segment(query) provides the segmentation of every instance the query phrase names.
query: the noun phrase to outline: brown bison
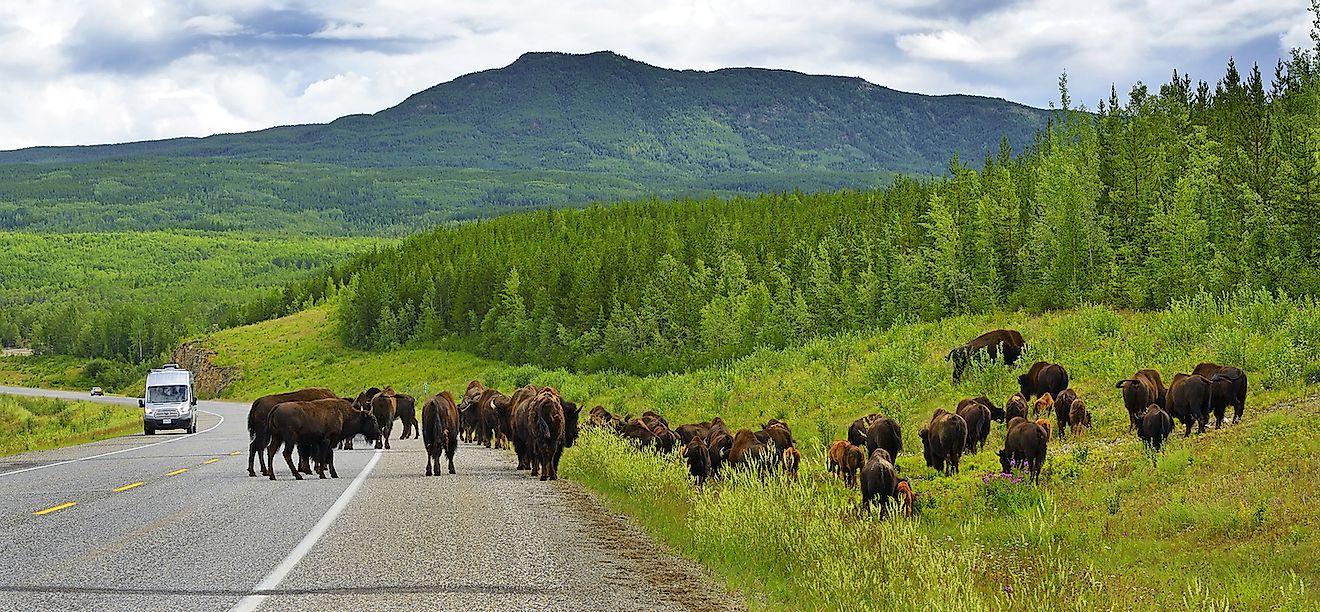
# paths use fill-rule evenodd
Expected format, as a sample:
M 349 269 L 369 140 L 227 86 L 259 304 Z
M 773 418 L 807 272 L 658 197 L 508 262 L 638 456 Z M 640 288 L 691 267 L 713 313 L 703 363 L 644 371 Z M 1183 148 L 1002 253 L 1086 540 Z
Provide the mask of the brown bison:
M 1024 418 L 1016 418 L 1009 421 L 1005 437 L 1005 447 L 998 452 L 1003 472 L 1010 472 L 1015 465 L 1025 464 L 1033 482 L 1038 482 L 1039 473 L 1047 456 L 1048 433 L 1043 427 Z
M 486 389 L 480 380 L 471 380 L 457 406 L 460 417 L 460 433 L 463 442 L 472 443 L 477 440 L 477 432 L 481 424 L 480 410 L 478 401 Z
M 440 475 L 442 454 L 448 459 L 448 474 L 454 474 L 455 470 L 453 462 L 458 443 L 460 417 L 450 392 L 446 390 L 427 400 L 423 405 L 421 422 L 422 437 L 427 454 L 427 463 L 425 472 L 427 476 Z
M 1069 413 L 1069 417 L 1068 421 L 1072 429 L 1072 434 L 1079 437 L 1085 428 L 1091 428 L 1091 415 L 1087 408 L 1086 403 L 1080 399 L 1076 399 L 1072 403 Z
M 957 407 L 956 414 L 964 419 L 967 427 L 967 440 L 965 452 L 974 453 L 983 448 L 991 430 L 992 413 L 986 405 L 980 402 L 980 398 L 963 399 Z
M 1204 433 L 1211 409 L 1212 384 L 1210 380 L 1200 375 L 1179 373 L 1174 378 L 1168 389 L 1164 408 L 1170 416 L 1182 422 L 1185 427 L 1185 437 L 1190 436 L 1193 425 L 1198 425 L 1198 434 Z
M 338 478 L 333 461 L 334 446 L 345 438 L 360 434 L 370 441 L 382 435 L 379 427 L 370 413 L 355 409 L 350 400 L 338 398 L 327 398 L 314 400 L 281 402 L 271 410 L 268 423 L 269 441 L 267 449 L 268 477 L 275 481 L 274 456 L 283 444 L 283 456 L 295 479 L 304 479 L 291 460 L 294 447 L 300 448 L 300 453 L 315 458 L 317 476 L 324 478 L 327 467 L 332 478 Z
M 879 503 L 882 519 L 887 513 L 887 502 L 895 493 L 898 479 L 892 459 L 884 449 L 875 449 L 871 454 L 869 459 L 860 472 L 860 481 L 862 497 L 862 512 L 869 512 L 871 503 L 875 501 Z
M 1055 402 L 1051 393 L 1047 392 L 1045 394 L 1038 398 L 1034 405 L 1033 417 L 1039 417 L 1043 414 L 1048 414 L 1053 411 Z
M 702 438 L 697 437 L 690 440 L 683 449 L 682 455 L 688 466 L 690 475 L 694 478 L 697 485 L 702 486 L 711 473 L 711 460 L 709 452 Z
M 680 443 L 685 446 L 690 443 L 693 439 L 700 439 L 704 440 L 709 433 L 711 426 L 711 422 L 707 421 L 706 422 L 680 425 L 674 432 L 679 438 Z
M 1140 420 L 1137 430 L 1138 437 L 1145 443 L 1158 452 L 1162 445 L 1172 432 L 1173 424 L 1171 417 L 1156 404 L 1152 403 L 1147 408 Z
M 782 451 L 782 466 L 785 475 L 796 482 L 802 457 L 800 452 L 795 447 L 788 447 Z
M 972 398 L 966 398 L 959 403 L 959 410 L 966 404 L 976 403 L 986 407 L 992 420 L 1001 422 L 1005 420 L 1005 410 L 995 405 L 988 397 L 982 395 Z
M 1039 418 L 1034 421 L 1036 425 L 1040 426 L 1045 432 L 1047 440 L 1053 438 L 1052 426 L 1048 419 L 1043 418 Z
M 1130 431 L 1139 427 L 1141 416 L 1148 406 L 1152 404 L 1164 406 L 1166 399 L 1166 389 L 1162 382 L 1159 372 L 1153 369 L 1143 369 L 1136 372 L 1132 378 L 1117 381 L 1115 387 L 1121 389 L 1124 403 L 1130 419 Z
M 401 420 L 404 427 L 400 439 L 405 439 L 414 435 L 418 432 L 418 427 L 415 408 L 415 399 L 409 395 L 395 393 L 392 387 L 388 387 L 373 396 L 370 400 L 371 411 L 382 428 L 382 440 L 377 441 L 376 448 L 381 448 L 390 449 L 389 439 L 393 426 L 393 422 L 396 418 Z
M 706 440 L 711 462 L 711 474 L 716 476 L 724 463 L 728 461 L 733 446 L 734 436 L 724 424 L 721 422 L 713 426 Z
M 1028 372 L 1018 376 L 1020 391 L 1025 399 L 1029 401 L 1034 397 L 1038 397 L 1048 393 L 1055 397 L 1069 386 L 1069 377 L 1065 368 L 1058 364 L 1041 361 L 1032 365 Z
M 875 449 L 885 449 L 888 453 L 892 464 L 903 448 L 900 425 L 894 419 L 884 416 L 880 416 L 872 422 L 865 440 L 865 445 L 869 453 L 874 454 Z
M 748 429 L 740 429 L 734 436 L 728 459 L 729 465 L 754 468 L 762 475 L 776 463 L 775 458 L 767 444 L 758 439 L 754 432 Z
M 958 384 L 968 364 L 980 354 L 985 353 L 993 363 L 1002 357 L 1003 364 L 1010 366 L 1015 365 L 1025 347 L 1025 343 L 1020 333 L 1015 330 L 1000 329 L 987 332 L 965 344 L 951 350 L 945 359 L 953 364 L 953 382 Z
M 573 414 L 571 424 L 564 403 L 558 392 L 552 388 L 535 388 L 535 394 L 524 393 L 525 387 L 515 393 L 513 409 L 514 450 L 519 456 L 519 464 L 529 465 L 533 476 L 539 476 L 542 481 L 557 480 L 557 461 L 566 445 L 571 445 L 571 439 L 576 437 L 576 405 L 570 410 Z
M 904 516 L 907 518 L 912 518 L 915 502 L 915 495 L 911 488 L 908 480 L 904 478 L 899 478 L 896 485 L 895 498 L 898 499 Z
M 1223 366 L 1209 362 L 1204 362 L 1197 365 L 1192 374 L 1201 375 L 1211 381 L 1211 408 L 1216 418 L 1216 429 L 1220 428 L 1224 420 L 1226 407 L 1230 405 L 1234 407 L 1232 423 L 1239 423 L 1244 411 L 1247 388 L 1247 376 L 1241 369 L 1230 366 Z
M 1070 415 L 1073 403 L 1078 400 L 1078 396 L 1073 389 L 1069 388 L 1062 391 L 1054 397 L 1053 408 L 1055 413 L 1059 437 L 1064 437 L 1071 422 Z
M 251 478 L 257 476 L 252 462 L 255 456 L 260 464 L 262 475 L 269 475 L 269 470 L 264 452 L 269 442 L 268 424 L 270 412 L 277 404 L 288 401 L 302 401 L 335 398 L 336 394 L 328 389 L 320 388 L 308 388 L 297 391 L 263 396 L 254 401 L 250 407 L 247 424 L 250 438 L 248 464 L 248 473 Z M 300 455 L 300 464 L 306 465 L 308 458 Z M 310 469 L 303 472 L 310 473 Z
M 781 451 L 785 449 L 796 447 L 790 428 L 784 422 L 773 419 L 760 431 L 756 433 L 757 438 L 764 444 L 771 444 Z
M 827 466 L 830 472 L 842 476 L 846 486 L 850 488 L 856 485 L 857 472 L 862 468 L 867 459 L 865 452 L 861 447 L 852 444 L 845 440 L 837 440 L 830 445 L 827 454 Z
M 662 422 L 651 421 L 654 423 L 652 430 L 655 437 L 655 447 L 660 453 L 668 455 L 674 452 L 675 448 L 679 446 L 679 436 Z
M 1020 393 L 1015 393 L 1006 400 L 1004 415 L 1005 413 L 1004 423 L 1011 422 L 1013 418 L 1026 418 L 1030 415 L 1027 401 Z
M 512 399 L 495 389 L 489 387 L 477 400 L 476 405 L 478 412 L 478 427 L 476 431 L 476 442 L 488 448 L 505 449 L 509 448 L 509 438 L 511 434 L 509 417 Z
M 631 420 L 623 424 L 622 428 L 619 433 L 624 438 L 630 441 L 640 450 L 655 448 L 656 444 L 656 437 L 654 431 L 641 420 Z
M 965 450 L 967 438 L 967 424 L 961 416 L 942 409 L 937 409 L 928 425 L 918 432 L 923 444 L 924 456 L 927 466 L 940 471 L 947 475 L 958 473 L 960 459 Z

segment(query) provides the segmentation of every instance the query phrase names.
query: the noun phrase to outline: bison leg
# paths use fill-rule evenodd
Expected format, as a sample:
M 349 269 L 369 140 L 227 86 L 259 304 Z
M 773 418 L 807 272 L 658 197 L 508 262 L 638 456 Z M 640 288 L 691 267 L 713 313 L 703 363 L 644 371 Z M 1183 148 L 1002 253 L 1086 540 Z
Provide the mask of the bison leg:
M 279 442 L 273 439 L 269 443 L 266 453 L 267 459 L 266 463 L 267 467 L 265 473 L 269 478 L 271 480 L 277 480 L 273 469 L 274 463 L 274 457 L 279 449 Z
M 255 477 L 254 464 L 254 456 L 260 461 L 263 476 L 267 473 L 264 457 L 264 443 L 263 436 L 254 435 L 249 445 L 248 472 L 250 477 Z
M 293 461 L 292 456 L 295 444 L 286 444 L 282 454 L 290 470 L 293 474 L 296 480 L 302 480 L 303 477 L 298 468 Z M 273 472 L 273 463 L 272 466 L 272 479 L 274 479 Z

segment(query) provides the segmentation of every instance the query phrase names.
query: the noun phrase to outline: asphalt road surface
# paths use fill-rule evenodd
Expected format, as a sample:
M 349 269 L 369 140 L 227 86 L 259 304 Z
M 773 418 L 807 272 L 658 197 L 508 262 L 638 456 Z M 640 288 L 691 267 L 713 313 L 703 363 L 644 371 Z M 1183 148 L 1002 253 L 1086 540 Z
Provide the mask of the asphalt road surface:
M 419 440 L 392 441 L 393 451 L 359 450 L 335 453 L 339 479 L 294 481 L 277 454 L 277 482 L 247 476 L 246 404 L 203 401 L 197 435 L 166 431 L 149 437 L 139 434 L 67 448 L 0 458 L 0 610 L 421 610 L 716 610 L 742 607 L 691 563 L 662 551 L 632 523 L 609 512 L 573 482 L 542 483 L 516 470 L 510 454 L 460 443 L 455 474 L 424 478 L 425 456 Z M 0 393 L 92 399 L 80 393 L 0 387 Z M 136 405 L 136 398 L 94 398 Z

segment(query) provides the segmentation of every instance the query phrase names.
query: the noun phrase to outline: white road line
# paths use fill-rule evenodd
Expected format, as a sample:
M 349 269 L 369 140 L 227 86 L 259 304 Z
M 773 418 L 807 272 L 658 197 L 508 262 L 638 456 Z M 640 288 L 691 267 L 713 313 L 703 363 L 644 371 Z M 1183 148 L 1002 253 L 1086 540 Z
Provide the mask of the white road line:
M 54 463 L 4 472 L 0 472 L 0 478 L 21 473 L 84 461 L 152 447 L 179 441 L 198 435 L 206 433 L 220 426 L 224 420 L 223 415 L 203 410 L 197 410 L 199 412 L 219 417 L 220 421 L 207 429 L 191 434 L 175 437 L 165 440 L 135 447 L 103 453 L 91 456 L 62 461 Z
M 255 610 L 271 595 L 262 593 L 275 589 L 313 547 L 347 506 L 378 461 L 382 454 L 383 450 L 377 450 L 359 474 L 308 533 L 282 561 L 253 588 L 253 592 L 242 599 L 231 608 L 228 612 L 250 612 Z

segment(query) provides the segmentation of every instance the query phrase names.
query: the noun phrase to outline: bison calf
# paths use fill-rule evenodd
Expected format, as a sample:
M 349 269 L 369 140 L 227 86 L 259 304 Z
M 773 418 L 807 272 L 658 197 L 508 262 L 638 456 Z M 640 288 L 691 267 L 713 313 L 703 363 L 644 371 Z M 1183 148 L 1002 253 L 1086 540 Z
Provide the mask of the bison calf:
M 1069 416 L 1068 420 L 1071 426 L 1073 436 L 1080 436 L 1084 428 L 1091 428 L 1091 416 L 1084 401 L 1079 399 L 1073 401 L 1069 410 Z
M 845 440 L 837 440 L 828 448 L 827 459 L 828 467 L 831 473 L 842 475 L 846 486 L 850 488 L 855 486 L 858 471 L 862 468 L 866 461 L 866 456 L 861 447 L 851 444 Z

